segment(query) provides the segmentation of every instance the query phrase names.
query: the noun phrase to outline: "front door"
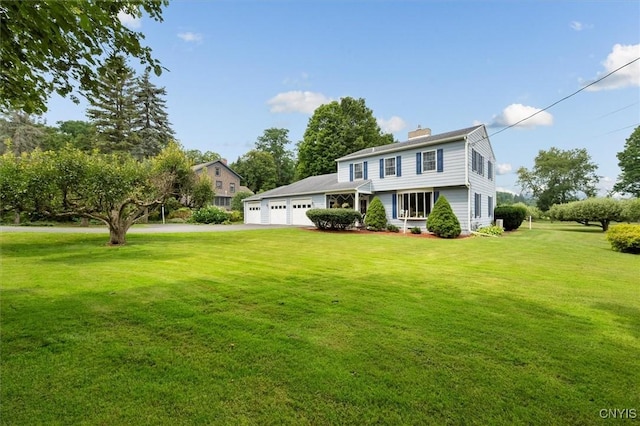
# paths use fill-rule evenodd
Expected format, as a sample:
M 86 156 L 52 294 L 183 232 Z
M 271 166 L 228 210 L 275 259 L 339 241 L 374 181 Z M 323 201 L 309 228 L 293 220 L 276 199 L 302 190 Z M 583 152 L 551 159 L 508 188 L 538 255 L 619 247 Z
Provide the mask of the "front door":
M 359 210 L 362 215 L 365 215 L 368 207 L 368 198 L 360 198 L 360 203 Z

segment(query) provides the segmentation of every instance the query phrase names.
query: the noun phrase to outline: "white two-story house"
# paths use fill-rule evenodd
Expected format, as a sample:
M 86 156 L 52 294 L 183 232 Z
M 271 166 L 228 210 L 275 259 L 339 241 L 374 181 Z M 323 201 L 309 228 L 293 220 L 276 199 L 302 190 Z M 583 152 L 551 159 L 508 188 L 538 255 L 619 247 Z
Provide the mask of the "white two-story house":
M 420 129 L 409 133 L 409 140 L 361 150 L 337 159 L 337 173 L 310 177 L 297 182 L 252 196 L 244 200 L 245 223 L 264 224 L 282 224 L 304 226 L 313 225 L 306 216 L 307 209 L 343 207 L 354 208 L 365 214 L 371 200 L 376 196 L 383 202 L 389 223 L 402 227 L 420 227 L 424 229 L 433 205 L 439 196 L 445 196 L 459 220 L 464 234 L 492 223 L 496 197 L 495 172 L 496 159 L 484 125 L 472 127 L 432 136 L 429 129 Z

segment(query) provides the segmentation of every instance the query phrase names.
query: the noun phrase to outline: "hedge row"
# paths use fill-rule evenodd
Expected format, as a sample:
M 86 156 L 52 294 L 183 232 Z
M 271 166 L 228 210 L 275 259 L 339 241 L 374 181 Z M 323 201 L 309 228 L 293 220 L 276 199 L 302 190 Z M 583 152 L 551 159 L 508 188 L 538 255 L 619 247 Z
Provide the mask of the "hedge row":
M 325 230 L 346 230 L 355 226 L 356 222 L 362 220 L 362 216 L 358 211 L 351 209 L 337 208 L 339 209 L 311 209 L 306 212 L 307 217 L 311 220 L 318 229 Z

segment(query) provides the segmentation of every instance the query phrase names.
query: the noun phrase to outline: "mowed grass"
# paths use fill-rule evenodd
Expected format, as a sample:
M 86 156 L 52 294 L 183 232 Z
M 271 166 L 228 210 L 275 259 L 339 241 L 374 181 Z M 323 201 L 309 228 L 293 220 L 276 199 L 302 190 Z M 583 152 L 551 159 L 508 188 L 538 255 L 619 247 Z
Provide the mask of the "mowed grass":
M 275 229 L 218 233 L 129 235 L 127 247 L 106 247 L 107 234 L 1 234 L 1 342 L 0 423 L 5 424 L 527 424 L 597 424 L 604 409 L 640 409 L 640 257 L 613 252 L 599 229 L 563 224 L 536 224 L 500 238 L 472 238 L 449 241 L 388 234 L 324 233 L 298 229 Z

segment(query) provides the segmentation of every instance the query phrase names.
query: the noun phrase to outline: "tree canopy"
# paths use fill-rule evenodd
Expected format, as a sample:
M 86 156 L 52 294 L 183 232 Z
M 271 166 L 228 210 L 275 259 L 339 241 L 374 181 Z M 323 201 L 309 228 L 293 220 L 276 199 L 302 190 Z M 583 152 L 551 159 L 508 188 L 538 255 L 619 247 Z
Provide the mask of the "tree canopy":
M 340 100 L 325 104 L 317 108 L 310 119 L 302 141 L 298 145 L 298 161 L 296 171 L 296 178 L 300 179 L 310 176 L 332 173 L 336 172 L 336 159 L 353 152 L 370 147 L 388 144 L 393 142 L 393 136 L 382 132 L 373 115 L 372 110 L 367 107 L 364 99 L 354 99 L 350 97 L 345 97 Z
M 271 153 L 254 149 L 245 154 L 229 167 L 243 177 L 242 181 L 249 189 L 255 193 L 261 192 L 275 188 L 277 179 L 277 168 L 276 163 Z
M 153 69 L 157 76 L 163 71 L 159 61 L 152 57 L 151 49 L 141 43 L 144 38 L 143 34 L 127 28 L 120 19 L 123 13 L 138 19 L 145 13 L 154 20 L 162 22 L 162 8 L 168 4 L 168 0 L 124 0 L 114 1 L 92 0 L 41 0 L 37 2 L 25 1 L 3 1 L 0 7 L 0 83 L 0 111 L 21 110 L 30 113 L 44 113 L 47 109 L 46 104 L 49 97 L 54 92 L 62 96 L 70 95 L 75 102 L 79 101 L 73 92 L 79 89 L 91 92 L 96 88 L 97 72 L 107 55 L 116 52 L 136 58 L 144 65 Z
M 522 167 L 518 170 L 518 184 L 525 190 L 530 191 L 537 200 L 537 205 L 541 210 L 546 211 L 554 204 L 561 204 L 576 200 L 583 194 L 588 197 L 593 197 L 597 194 L 596 184 L 600 181 L 596 173 L 597 167 L 591 160 L 586 149 L 561 150 L 553 147 L 548 151 L 540 150 L 535 159 L 535 163 L 532 171 Z
M 617 154 L 618 164 L 622 171 L 616 183 L 612 189 L 621 193 L 630 194 L 636 197 L 640 197 L 640 126 L 638 126 L 626 141 L 624 149 Z
M 269 128 L 264 131 L 263 135 L 258 138 L 255 144 L 255 149 L 259 151 L 270 153 L 274 160 L 276 167 L 276 186 L 281 186 L 289 184 L 293 181 L 294 177 L 295 166 L 292 152 L 286 148 L 291 143 L 288 137 L 289 129 L 277 128 Z
M 164 202 L 166 198 L 191 187 L 193 183 L 194 175 L 184 154 L 176 143 L 172 143 L 154 159 L 141 162 L 126 154 L 113 154 L 87 153 L 69 146 L 57 152 L 37 150 L 19 157 L 8 153 L 0 157 L 0 202 L 3 210 L 32 213 L 54 218 L 83 217 L 100 221 L 108 226 L 110 233 L 110 244 L 116 245 L 125 244 L 127 231 L 131 225 L 146 215 L 148 210 Z

